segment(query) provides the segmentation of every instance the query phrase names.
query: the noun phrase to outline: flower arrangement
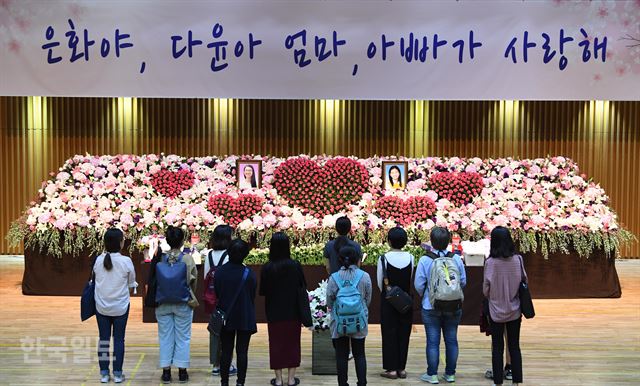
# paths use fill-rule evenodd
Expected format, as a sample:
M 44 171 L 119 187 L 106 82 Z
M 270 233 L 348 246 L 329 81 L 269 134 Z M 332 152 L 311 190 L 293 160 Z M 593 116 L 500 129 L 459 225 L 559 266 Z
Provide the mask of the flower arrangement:
M 357 202 L 365 191 L 368 185 L 369 175 L 365 167 L 353 159 L 341 157 L 328 159 L 322 166 L 312 159 L 300 157 L 285 160 L 274 172 L 274 184 L 278 194 L 284 197 L 292 204 L 308 210 L 310 214 L 319 218 L 345 210 L 349 204 Z
M 461 172 L 456 173 L 448 172 L 441 172 L 435 174 L 430 177 L 430 188 L 434 190 L 439 196 L 448 200 L 457 206 L 462 206 L 472 201 L 474 197 L 480 195 L 484 186 L 483 179 L 479 173 Z
M 264 199 L 255 195 L 249 194 L 240 194 L 236 199 L 227 194 L 219 194 L 221 195 L 210 196 L 207 207 L 212 214 L 223 218 L 225 222 L 232 226 L 236 226 L 242 221 L 255 215 L 261 211 Z
M 324 250 L 324 244 L 319 243 L 309 245 L 291 247 L 291 258 L 299 262 L 303 265 L 325 265 Z M 378 258 L 390 250 L 388 244 L 373 243 L 362 245 L 362 251 L 364 258 L 362 265 L 368 266 L 377 264 Z M 244 260 L 245 264 L 254 265 L 262 265 L 269 261 L 268 248 L 255 248 L 250 251 L 249 256 Z M 417 266 L 418 259 L 424 255 L 424 248 L 420 245 L 407 245 L 404 249 L 412 255 L 416 259 L 415 264 Z
M 492 159 L 375 157 L 363 159 L 353 157 L 307 156 L 303 155 L 286 158 L 245 156 L 187 158 L 174 155 L 152 155 L 77 156 L 70 159 L 41 186 L 38 202 L 32 202 L 23 215 L 12 224 L 7 238 L 14 246 L 25 240 L 26 247 L 35 247 L 57 256 L 63 253 L 79 255 L 82 250 L 100 250 L 102 234 L 107 227 L 119 226 L 136 247 L 142 237 L 162 233 L 167 225 L 182 226 L 189 235 L 197 233 L 203 241 L 215 226 L 224 223 L 232 223 L 241 237 L 255 236 L 259 247 L 265 247 L 274 231 L 285 231 L 298 247 L 324 243 L 332 237 L 336 219 L 346 214 L 352 221 L 353 237 L 364 245 L 385 243 L 387 230 L 400 224 L 407 230 L 412 244 L 419 245 L 434 226 L 445 226 L 465 239 L 476 240 L 483 238 L 497 225 L 510 227 L 521 252 L 539 250 L 545 255 L 552 251 L 574 250 L 584 257 L 597 247 L 609 254 L 617 252 L 621 243 L 630 242 L 635 237 L 620 227 L 603 188 L 585 177 L 572 160 L 562 157 L 517 160 L 510 158 Z M 236 186 L 235 165 L 238 159 L 257 159 L 262 161 L 262 188 L 241 190 Z M 384 159 L 408 161 L 408 182 L 405 190 L 384 191 L 381 164 Z
M 194 183 L 193 173 L 186 169 L 181 169 L 176 172 L 163 169 L 151 175 L 151 180 L 150 182 L 154 189 L 159 193 L 170 198 L 175 198 L 183 191 L 192 187 Z
M 321 331 L 329 329 L 329 325 L 331 320 L 331 316 L 326 303 L 326 291 L 328 282 L 326 279 L 319 283 L 319 287 L 312 291 L 308 291 L 311 312 L 314 331 Z
M 421 196 L 414 196 L 404 200 L 396 196 L 382 196 L 375 204 L 375 211 L 381 218 L 393 220 L 397 221 L 400 225 L 406 226 L 414 223 L 427 221 L 432 218 L 436 210 L 435 203 L 429 197 Z

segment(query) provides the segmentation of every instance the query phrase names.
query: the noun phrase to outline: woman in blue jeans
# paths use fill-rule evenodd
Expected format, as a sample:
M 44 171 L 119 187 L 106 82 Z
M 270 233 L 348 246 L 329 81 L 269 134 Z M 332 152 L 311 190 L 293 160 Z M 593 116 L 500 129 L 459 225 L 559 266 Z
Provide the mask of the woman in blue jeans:
M 427 361 L 427 372 L 421 376 L 420 380 L 433 384 L 439 384 L 438 375 L 440 336 L 443 335 L 446 349 L 446 364 L 444 378 L 447 382 L 455 382 L 455 375 L 458 353 L 457 329 L 460 322 L 462 310 L 448 311 L 435 310 L 430 302 L 428 294 L 425 293 L 429 287 L 429 280 L 434 260 L 439 257 L 448 255 L 446 250 L 451 238 L 450 232 L 446 229 L 441 227 L 436 227 L 431 230 L 430 238 L 434 252 L 422 257 L 419 262 L 414 282 L 415 289 L 418 293 L 423 295 L 422 304 L 422 317 L 427 336 L 427 347 L 426 351 Z M 464 287 L 466 283 L 466 275 L 463 264 L 459 256 L 453 254 L 452 258 L 460 273 L 460 286 Z
M 197 268 L 190 254 L 181 251 L 184 240 L 184 231 L 180 228 L 171 226 L 166 229 L 165 238 L 170 247 L 169 251 L 165 253 L 158 252 L 153 259 L 150 270 L 149 287 L 145 301 L 145 306 L 156 306 L 155 314 L 158 328 L 159 351 L 159 367 L 163 369 L 161 382 L 167 384 L 172 382 L 171 369 L 172 365 L 178 368 L 178 374 L 179 382 L 183 383 L 189 380 L 187 369 L 190 365 L 190 347 L 193 310 L 198 304 L 194 294 L 197 282 Z M 161 274 L 161 270 L 168 267 L 178 267 L 185 270 L 169 281 L 169 275 Z M 176 300 L 176 288 L 179 288 L 180 298 Z
M 95 288 L 96 316 L 100 339 L 98 347 L 98 354 L 101 379 L 101 383 L 108 383 L 110 379 L 109 366 L 110 342 L 113 330 L 114 350 L 113 348 L 113 379 L 115 383 L 122 383 L 125 379 L 122 369 L 125 349 L 124 340 L 129 311 L 130 301 L 129 289 L 137 287 L 134 267 L 130 258 L 119 253 L 124 243 L 123 231 L 112 227 L 106 231 L 104 237 L 105 252 L 96 258 L 93 268 L 95 275 Z

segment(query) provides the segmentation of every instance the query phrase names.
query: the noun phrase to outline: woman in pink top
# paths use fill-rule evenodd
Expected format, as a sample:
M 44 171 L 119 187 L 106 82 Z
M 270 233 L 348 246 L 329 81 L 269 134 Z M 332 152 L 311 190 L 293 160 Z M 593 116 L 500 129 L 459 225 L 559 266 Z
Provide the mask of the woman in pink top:
M 494 385 L 501 385 L 503 381 L 503 361 L 504 339 L 503 335 L 506 328 L 509 353 L 510 353 L 513 378 L 513 384 L 516 385 L 522 382 L 522 361 L 519 340 L 521 321 L 520 301 L 518 293 L 520 283 L 522 279 L 527 280 L 521 256 L 516 254 L 515 246 L 508 229 L 498 226 L 491 233 L 490 255 L 485 264 L 484 273 L 483 291 L 485 296 L 489 301 L 489 310 L 491 321 L 492 351 L 492 366 Z

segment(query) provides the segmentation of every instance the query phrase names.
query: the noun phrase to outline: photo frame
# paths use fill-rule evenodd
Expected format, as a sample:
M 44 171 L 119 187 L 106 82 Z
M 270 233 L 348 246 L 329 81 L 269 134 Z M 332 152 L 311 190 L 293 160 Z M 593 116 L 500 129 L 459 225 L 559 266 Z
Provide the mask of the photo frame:
M 242 190 L 251 189 L 260 189 L 262 185 L 262 160 L 236 160 L 236 173 L 237 187 Z
M 408 180 L 408 161 L 382 161 L 382 174 L 383 186 L 384 190 L 405 190 Z M 394 172 L 398 170 L 398 173 Z M 394 182 L 391 181 L 393 178 Z

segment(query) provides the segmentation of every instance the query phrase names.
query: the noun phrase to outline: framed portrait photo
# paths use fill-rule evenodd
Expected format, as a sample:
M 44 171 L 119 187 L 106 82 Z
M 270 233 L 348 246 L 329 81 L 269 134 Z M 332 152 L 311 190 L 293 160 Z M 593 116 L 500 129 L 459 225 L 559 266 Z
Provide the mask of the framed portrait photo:
M 408 180 L 408 161 L 382 161 L 382 172 L 383 186 L 385 190 L 405 190 Z
M 262 160 L 237 160 L 236 163 L 237 186 L 242 190 L 249 189 L 257 189 L 261 188 L 262 174 Z

